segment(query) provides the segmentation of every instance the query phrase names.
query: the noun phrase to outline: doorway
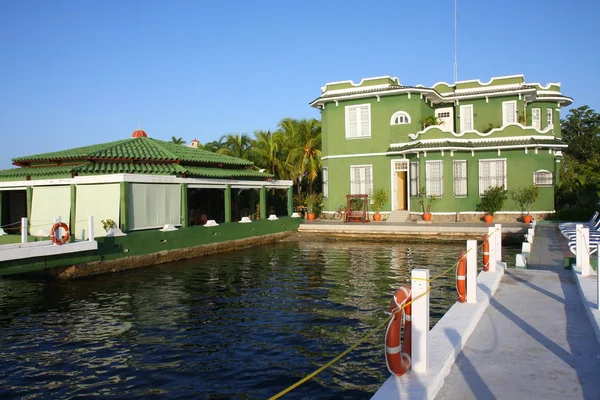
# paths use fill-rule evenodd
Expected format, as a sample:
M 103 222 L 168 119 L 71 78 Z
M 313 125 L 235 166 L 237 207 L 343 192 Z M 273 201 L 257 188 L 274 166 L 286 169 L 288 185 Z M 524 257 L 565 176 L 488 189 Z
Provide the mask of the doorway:
M 397 204 L 397 210 L 407 210 L 406 186 L 406 182 L 407 172 L 405 171 L 396 171 L 396 178 L 397 196 L 396 200 Z
M 25 190 L 4 190 L 0 191 L 1 199 L 1 212 L 0 225 L 5 226 L 4 231 L 9 234 L 20 234 L 20 226 L 21 218 L 27 217 L 27 199 Z
M 408 172 L 409 162 L 405 159 L 400 160 L 391 160 L 392 180 L 391 184 L 392 188 L 392 195 L 391 199 L 392 205 L 392 211 L 403 210 L 408 210 Z

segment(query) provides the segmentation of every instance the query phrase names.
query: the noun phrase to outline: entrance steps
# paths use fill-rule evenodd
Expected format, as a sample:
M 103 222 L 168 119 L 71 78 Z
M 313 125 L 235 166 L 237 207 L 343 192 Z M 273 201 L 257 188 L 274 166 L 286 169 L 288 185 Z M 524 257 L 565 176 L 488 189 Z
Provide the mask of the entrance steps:
M 399 222 L 405 222 L 407 221 L 409 216 L 409 212 L 405 210 L 400 210 L 402 211 L 392 211 L 388 218 L 386 222 L 398 223 Z

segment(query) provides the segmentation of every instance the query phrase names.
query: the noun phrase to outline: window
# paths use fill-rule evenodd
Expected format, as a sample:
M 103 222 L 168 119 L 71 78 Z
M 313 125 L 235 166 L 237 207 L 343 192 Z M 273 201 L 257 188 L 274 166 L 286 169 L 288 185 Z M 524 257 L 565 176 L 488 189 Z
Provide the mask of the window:
M 444 112 L 438 112 L 437 115 L 438 118 L 449 118 L 450 116 L 450 112 L 448 111 Z
M 473 130 L 473 105 L 465 105 L 460 107 L 460 122 L 461 132 L 469 131 Z
M 411 162 L 410 165 L 410 191 L 411 197 L 418 197 L 419 193 L 419 167 L 418 162 Z
M 547 123 L 546 127 L 553 127 L 553 111 L 551 108 L 547 108 L 547 117 L 546 115 Z
M 443 161 L 426 161 L 426 189 L 428 197 L 434 196 L 441 197 L 443 193 Z
M 455 160 L 453 164 L 454 176 L 454 197 L 467 197 L 467 160 Z
M 516 119 L 517 109 L 517 105 L 516 101 L 508 101 L 502 103 L 503 126 L 509 124 L 511 124 L 517 122 Z
M 492 187 L 499 186 L 503 186 L 506 190 L 506 159 L 496 159 L 492 160 L 479 160 L 479 194 L 483 195 L 486 190 Z
M 533 108 L 532 111 L 532 126 L 539 130 L 541 129 L 541 109 L 539 108 Z
M 351 194 L 366 194 L 370 196 L 372 192 L 373 188 L 372 177 L 372 166 L 368 165 L 363 166 L 350 166 L 351 172 Z
M 346 109 L 346 138 L 354 138 L 369 137 L 371 136 L 370 129 L 370 104 L 363 104 L 365 105 L 347 106 Z
M 328 168 L 326 167 L 325 166 L 322 170 L 322 189 L 323 197 L 328 197 Z
M 534 173 L 534 184 L 538 186 L 549 186 L 553 185 L 553 175 L 550 171 L 544 170 L 539 170 L 535 172 Z
M 400 111 L 395 113 L 394 113 L 391 119 L 391 125 L 408 124 L 411 122 L 410 117 L 406 112 Z

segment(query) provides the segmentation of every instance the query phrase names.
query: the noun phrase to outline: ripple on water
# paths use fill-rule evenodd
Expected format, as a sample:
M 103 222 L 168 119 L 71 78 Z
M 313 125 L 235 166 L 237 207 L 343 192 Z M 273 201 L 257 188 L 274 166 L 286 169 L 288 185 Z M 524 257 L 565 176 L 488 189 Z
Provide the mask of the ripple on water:
M 432 277 L 455 262 L 462 245 L 321 242 L 301 243 L 287 242 L 155 267 L 72 282 L 50 282 L 29 278 L 0 279 L 0 390 L 5 398 L 66 398 L 97 395 L 122 397 L 219 398 L 264 398 L 277 393 L 342 352 L 383 320 L 394 289 L 408 281 L 412 268 L 430 268 Z M 295 390 L 296 397 L 341 398 L 369 397 L 388 376 L 382 351 L 383 331 L 379 333 L 315 378 Z M 431 316 L 433 325 L 455 301 L 454 278 L 440 278 L 431 289 Z M 507 250 L 506 259 L 515 256 Z

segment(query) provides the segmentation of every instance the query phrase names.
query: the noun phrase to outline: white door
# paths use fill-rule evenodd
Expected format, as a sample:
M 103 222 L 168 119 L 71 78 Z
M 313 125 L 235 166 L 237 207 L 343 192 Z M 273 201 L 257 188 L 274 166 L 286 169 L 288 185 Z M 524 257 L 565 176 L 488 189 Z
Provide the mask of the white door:
M 532 111 L 532 126 L 539 130 L 541 129 L 541 109 L 539 108 L 533 108 Z
M 460 122 L 461 132 L 469 131 L 473 130 L 473 105 L 465 105 L 460 107 Z
M 517 106 L 516 101 L 509 101 L 501 103 L 503 104 L 503 125 L 505 125 L 517 122 L 516 120 Z
M 448 107 L 446 108 L 440 108 L 435 110 L 435 115 L 441 123 L 440 128 L 444 131 L 454 131 L 454 107 Z

